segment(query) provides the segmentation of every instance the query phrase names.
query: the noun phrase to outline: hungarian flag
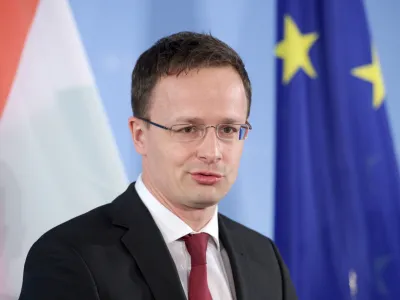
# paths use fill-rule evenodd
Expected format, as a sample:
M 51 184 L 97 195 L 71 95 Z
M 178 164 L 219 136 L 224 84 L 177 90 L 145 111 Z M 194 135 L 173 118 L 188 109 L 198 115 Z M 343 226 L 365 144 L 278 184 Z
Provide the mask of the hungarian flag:
M 105 112 L 96 89 L 94 81 L 68 2 L 64 0 L 1 0 L 0 5 L 0 154 L 0 299 L 15 299 L 19 294 L 22 281 L 23 266 L 28 250 L 37 238 L 52 227 L 111 200 L 126 188 L 127 180 Z

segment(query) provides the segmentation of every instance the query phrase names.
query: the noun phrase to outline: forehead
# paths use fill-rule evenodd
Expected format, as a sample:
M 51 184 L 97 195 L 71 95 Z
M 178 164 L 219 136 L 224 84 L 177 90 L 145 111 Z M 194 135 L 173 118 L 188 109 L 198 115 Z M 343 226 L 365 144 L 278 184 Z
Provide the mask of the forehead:
M 232 67 L 220 67 L 216 68 L 205 68 L 198 70 L 193 70 L 187 73 L 183 73 L 178 76 L 170 76 L 162 78 L 155 87 L 151 98 L 152 104 L 150 110 L 150 116 L 155 119 L 170 122 L 184 118 L 193 118 L 202 119 L 208 121 L 218 122 L 222 119 L 237 119 L 238 122 L 245 122 L 247 113 L 247 99 L 243 83 L 238 73 Z

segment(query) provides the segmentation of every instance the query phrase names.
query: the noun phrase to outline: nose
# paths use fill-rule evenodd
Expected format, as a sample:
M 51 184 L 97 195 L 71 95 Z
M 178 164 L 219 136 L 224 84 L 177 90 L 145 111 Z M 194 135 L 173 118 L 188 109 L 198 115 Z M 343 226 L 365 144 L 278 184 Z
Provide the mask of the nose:
M 210 125 L 207 129 L 206 127 L 206 132 L 204 137 L 201 142 L 201 143 L 198 147 L 197 155 L 200 160 L 207 164 L 217 163 L 222 157 L 221 149 L 220 146 L 220 142 L 216 134 L 215 127 L 211 126 Z

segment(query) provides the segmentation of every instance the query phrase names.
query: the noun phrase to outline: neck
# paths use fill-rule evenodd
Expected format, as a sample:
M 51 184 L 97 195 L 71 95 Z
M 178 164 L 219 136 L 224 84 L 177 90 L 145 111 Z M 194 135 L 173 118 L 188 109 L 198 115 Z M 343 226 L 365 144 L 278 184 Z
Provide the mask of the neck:
M 206 207 L 202 208 L 195 208 L 183 205 L 183 204 L 168 200 L 160 191 L 153 186 L 150 179 L 144 174 L 142 174 L 142 180 L 144 184 L 151 194 L 164 206 L 187 224 L 192 230 L 197 232 L 207 225 L 207 224 L 212 218 L 214 214 L 216 209 L 216 205 Z
M 160 202 L 181 219 L 189 226 L 193 229 L 191 230 L 198 232 L 207 225 L 212 218 L 215 212 L 216 207 L 214 206 L 200 209 L 180 208 L 172 205 L 168 203 L 164 203 L 160 201 Z

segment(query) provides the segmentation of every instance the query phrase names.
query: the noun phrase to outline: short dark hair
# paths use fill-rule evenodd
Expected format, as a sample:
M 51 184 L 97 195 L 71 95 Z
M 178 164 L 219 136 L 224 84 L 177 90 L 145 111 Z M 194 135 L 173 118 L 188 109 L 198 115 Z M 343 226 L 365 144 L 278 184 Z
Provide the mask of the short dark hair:
M 225 43 L 209 34 L 190 32 L 179 32 L 160 39 L 146 51 L 140 55 L 132 72 L 131 95 L 131 103 L 134 116 L 144 118 L 149 118 L 148 114 L 150 107 L 150 96 L 155 86 L 160 79 L 165 76 L 174 75 L 178 76 L 181 72 L 188 72 L 192 70 L 209 67 L 232 66 L 239 74 L 243 82 L 248 102 L 247 118 L 250 113 L 252 91 L 251 90 L 251 84 L 243 62 L 238 53 Z

